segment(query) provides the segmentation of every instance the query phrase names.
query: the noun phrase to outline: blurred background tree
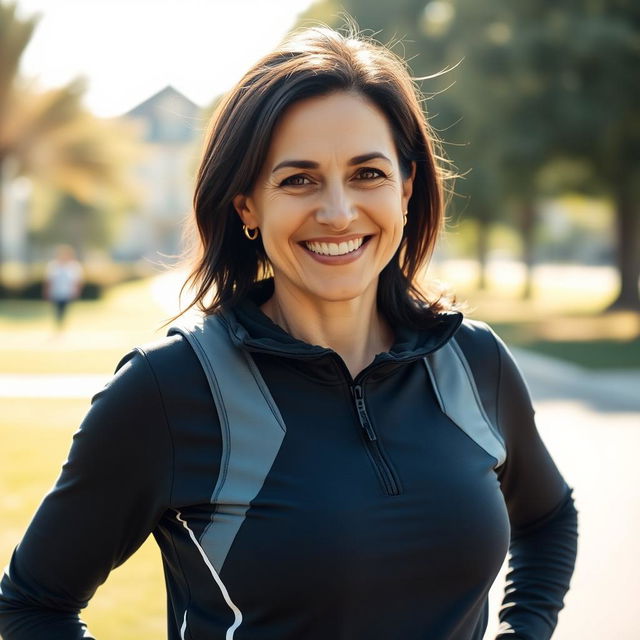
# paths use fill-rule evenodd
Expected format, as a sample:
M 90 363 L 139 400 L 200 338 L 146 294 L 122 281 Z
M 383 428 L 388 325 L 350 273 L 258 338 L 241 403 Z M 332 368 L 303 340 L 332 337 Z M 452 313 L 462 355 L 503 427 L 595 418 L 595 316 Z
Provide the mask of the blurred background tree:
M 431 99 L 428 104 L 430 125 L 446 140 L 445 151 L 460 173 L 450 211 L 454 218 L 474 219 L 477 239 L 476 254 L 482 269 L 479 285 L 483 287 L 490 228 L 498 221 L 507 221 L 520 232 L 523 262 L 529 269 L 522 295 L 531 296 L 531 268 L 535 259 L 540 204 L 544 198 L 570 192 L 609 198 L 615 211 L 616 261 L 621 287 L 611 307 L 640 310 L 640 119 L 638 69 L 640 65 L 640 5 L 629 0 L 600 1 L 578 0 L 552 5 L 541 0 L 524 0 L 518 3 L 496 0 L 479 3 L 472 0 L 397 0 L 393 3 L 371 3 L 364 0 L 321 0 L 300 17 L 299 26 L 316 19 L 335 27 L 344 24 L 343 10 L 354 17 L 360 28 L 370 33 L 407 59 L 414 77 L 427 77 L 421 87 Z
M 40 90 L 35 81 L 22 78 L 19 73 L 20 60 L 37 26 L 38 16 L 23 18 L 18 15 L 17 3 L 0 3 L 0 203 L 4 204 L 3 191 L 7 184 L 21 177 L 29 178 L 41 201 L 51 203 L 30 223 L 29 236 L 33 239 L 71 242 L 81 256 L 88 245 L 103 244 L 113 226 L 113 220 L 135 200 L 135 191 L 127 178 L 127 172 L 136 156 L 131 134 L 123 123 L 95 118 L 81 103 L 87 83 L 81 77 L 60 88 Z M 5 245 L 0 237 L 0 285 L 2 285 L 3 249 Z M 66 216 L 68 222 L 53 233 L 55 222 Z M 0 205 L 0 230 L 5 212 Z M 64 206 L 70 206 L 67 214 L 61 213 Z M 101 224 L 102 232 L 95 231 Z M 79 219 L 79 211 L 85 211 Z M 101 215 L 103 224 L 97 220 Z

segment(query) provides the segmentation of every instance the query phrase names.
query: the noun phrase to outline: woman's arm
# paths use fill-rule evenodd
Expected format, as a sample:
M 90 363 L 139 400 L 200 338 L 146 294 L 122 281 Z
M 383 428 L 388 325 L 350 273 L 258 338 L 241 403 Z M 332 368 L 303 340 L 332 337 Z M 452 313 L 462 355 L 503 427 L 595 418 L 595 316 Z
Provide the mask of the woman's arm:
M 510 549 L 509 571 L 500 617 L 501 623 L 497 638 L 507 640 L 545 640 L 551 637 L 574 569 L 577 547 L 577 514 L 570 491 L 539 436 L 534 419 L 534 412 L 527 387 L 513 358 L 502 341 L 493 334 L 498 352 L 498 388 L 496 406 L 496 417 L 506 442 L 507 460 L 498 473 L 509 514 L 512 531 Z
M 106 388 L 94 396 L 91 407 L 74 438 L 68 459 L 54 488 L 44 499 L 16 550 L 0 584 L 0 636 L 5 640 L 71 640 L 92 638 L 78 615 L 111 570 L 123 562 L 143 543 L 169 505 L 172 476 L 172 444 L 160 394 L 152 371 L 143 353 L 136 350 L 125 356 L 116 369 L 117 373 Z

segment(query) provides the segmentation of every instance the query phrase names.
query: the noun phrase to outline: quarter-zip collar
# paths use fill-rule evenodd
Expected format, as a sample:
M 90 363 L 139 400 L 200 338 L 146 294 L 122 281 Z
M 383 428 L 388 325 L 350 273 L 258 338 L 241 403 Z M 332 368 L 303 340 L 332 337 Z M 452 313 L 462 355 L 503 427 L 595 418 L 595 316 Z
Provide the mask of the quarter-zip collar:
M 339 360 L 344 365 L 338 354 L 329 348 L 310 344 L 294 338 L 261 311 L 260 306 L 273 295 L 273 278 L 258 282 L 247 297 L 232 309 L 226 310 L 221 315 L 227 325 L 231 339 L 237 346 L 251 352 L 283 357 L 300 362 L 308 376 L 311 362 L 323 359 Z M 399 365 L 419 359 L 438 349 L 448 342 L 458 329 L 462 321 L 462 314 L 456 311 L 439 314 L 430 325 L 423 330 L 416 330 L 406 327 L 399 326 L 394 327 L 395 339 L 390 351 L 377 354 L 374 360 L 357 377 L 361 377 L 375 368 L 377 373 L 385 373 Z M 326 378 L 326 373 L 322 374 L 317 370 L 321 378 Z

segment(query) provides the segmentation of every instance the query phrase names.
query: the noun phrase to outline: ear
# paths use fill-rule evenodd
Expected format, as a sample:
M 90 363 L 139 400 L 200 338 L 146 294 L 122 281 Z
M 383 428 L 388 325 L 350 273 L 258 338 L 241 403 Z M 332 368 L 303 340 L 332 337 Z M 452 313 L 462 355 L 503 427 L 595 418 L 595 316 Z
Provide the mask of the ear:
M 232 203 L 235 209 L 242 221 L 248 228 L 253 229 L 259 226 L 259 220 L 256 214 L 256 209 L 255 204 L 250 196 L 246 196 L 241 193 L 233 198 Z
M 413 183 L 415 178 L 416 170 L 416 165 L 415 161 L 411 161 L 411 170 L 410 174 L 402 183 L 402 207 L 403 211 L 406 211 L 413 191 Z

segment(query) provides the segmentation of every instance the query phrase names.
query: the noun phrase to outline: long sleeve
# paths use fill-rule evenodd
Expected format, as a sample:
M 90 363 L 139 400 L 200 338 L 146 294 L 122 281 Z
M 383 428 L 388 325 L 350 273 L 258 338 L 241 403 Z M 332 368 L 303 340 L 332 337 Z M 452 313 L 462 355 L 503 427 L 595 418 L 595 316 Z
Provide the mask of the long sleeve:
M 142 352 L 134 350 L 122 359 L 111 382 L 92 399 L 91 407 L 74 437 L 69 456 L 54 487 L 43 500 L 13 556 L 0 584 L 0 636 L 5 640 L 71 640 L 93 638 L 79 618 L 79 613 L 113 569 L 126 560 L 146 539 L 169 505 L 172 477 L 172 443 L 162 401 L 153 372 Z
M 545 640 L 551 637 L 573 573 L 577 548 L 577 515 L 570 489 L 565 482 L 539 436 L 534 419 L 534 411 L 526 385 L 510 353 L 500 339 L 495 338 L 499 354 L 499 383 L 496 406 L 498 423 L 504 436 L 507 449 L 507 460 L 498 474 L 509 513 L 512 531 L 510 547 L 509 570 L 500 617 L 501 623 L 497 638 L 507 640 Z

